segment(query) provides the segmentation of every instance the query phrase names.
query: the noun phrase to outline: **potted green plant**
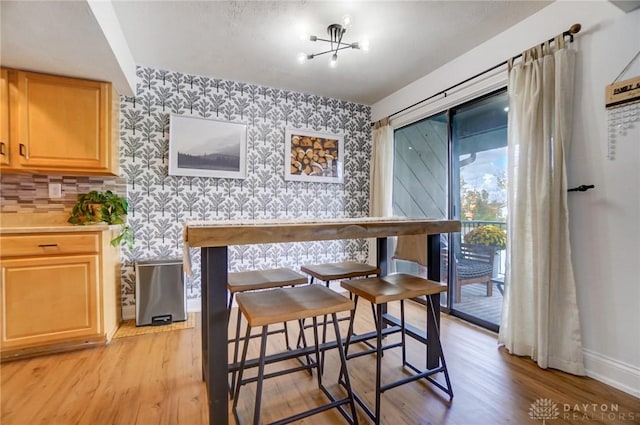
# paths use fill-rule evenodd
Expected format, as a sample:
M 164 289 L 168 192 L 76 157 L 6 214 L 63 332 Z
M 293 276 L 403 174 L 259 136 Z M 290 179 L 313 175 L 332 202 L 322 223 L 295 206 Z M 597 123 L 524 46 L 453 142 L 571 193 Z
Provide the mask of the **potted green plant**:
M 131 249 L 133 246 L 133 230 L 125 223 L 128 206 L 127 200 L 108 190 L 104 192 L 94 190 L 85 194 L 79 194 L 70 216 L 68 222 L 75 225 L 87 225 L 95 223 L 104 222 L 111 225 L 121 225 L 122 231 L 118 236 L 111 240 L 111 246 L 117 246 L 124 241 Z
M 464 242 L 470 244 L 493 246 L 498 250 L 502 250 L 506 248 L 506 231 L 495 225 L 482 225 L 484 226 L 479 226 L 473 229 L 464 235 Z

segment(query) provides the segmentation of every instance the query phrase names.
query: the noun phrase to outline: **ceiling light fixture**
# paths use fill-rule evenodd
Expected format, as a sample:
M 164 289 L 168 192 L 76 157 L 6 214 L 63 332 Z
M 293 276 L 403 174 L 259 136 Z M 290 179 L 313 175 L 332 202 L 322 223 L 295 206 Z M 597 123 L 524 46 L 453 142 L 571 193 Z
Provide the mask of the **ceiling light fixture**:
M 327 32 L 329 35 L 329 39 L 324 39 L 314 35 L 309 36 L 308 40 L 315 42 L 319 41 L 330 43 L 330 49 L 322 52 L 313 54 L 299 53 L 297 57 L 298 62 L 301 64 L 318 56 L 323 55 L 328 53 L 332 53 L 329 64 L 332 68 L 337 66 L 338 52 L 345 49 L 360 49 L 364 51 L 369 51 L 369 42 L 365 40 L 359 42 L 349 43 L 342 42 L 343 37 L 347 30 L 351 25 L 351 18 L 347 15 L 345 15 L 342 20 L 342 24 L 332 24 L 327 27 Z

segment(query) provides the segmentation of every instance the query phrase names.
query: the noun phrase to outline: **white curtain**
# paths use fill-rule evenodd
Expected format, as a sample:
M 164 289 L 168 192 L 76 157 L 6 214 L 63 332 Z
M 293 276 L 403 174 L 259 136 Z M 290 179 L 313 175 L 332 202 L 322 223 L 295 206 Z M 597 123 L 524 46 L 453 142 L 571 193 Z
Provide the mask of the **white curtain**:
M 574 52 L 564 47 L 563 37 L 557 37 L 553 49 L 548 43 L 525 52 L 520 63 L 512 67 L 509 73 L 508 166 L 508 231 L 506 285 L 499 340 L 512 354 L 529 356 L 543 368 L 553 368 L 579 375 L 584 375 L 583 357 L 579 319 L 568 229 L 567 187 L 565 162 L 569 146 L 572 121 L 573 80 L 575 60 Z
M 387 119 L 383 119 L 374 126 L 373 137 L 370 188 L 370 216 L 375 217 L 382 217 L 391 216 L 392 208 L 393 157 L 394 147 L 394 131 Z
M 373 132 L 373 140 L 370 179 L 370 217 L 387 217 L 392 215 L 392 195 L 393 173 L 394 131 L 388 119 L 383 119 L 375 124 Z M 375 239 L 371 239 L 368 244 L 369 246 L 369 263 L 375 265 L 377 252 Z

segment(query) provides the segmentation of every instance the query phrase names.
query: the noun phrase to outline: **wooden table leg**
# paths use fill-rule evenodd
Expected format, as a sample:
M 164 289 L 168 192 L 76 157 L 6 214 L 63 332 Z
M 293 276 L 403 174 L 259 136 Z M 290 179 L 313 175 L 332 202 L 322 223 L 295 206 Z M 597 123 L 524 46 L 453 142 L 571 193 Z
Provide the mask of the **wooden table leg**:
M 210 247 L 201 249 L 202 284 L 203 303 L 202 322 L 203 332 L 202 351 L 205 380 L 207 391 L 210 425 L 228 425 L 228 392 L 227 317 L 227 295 L 226 286 L 228 275 L 228 247 Z

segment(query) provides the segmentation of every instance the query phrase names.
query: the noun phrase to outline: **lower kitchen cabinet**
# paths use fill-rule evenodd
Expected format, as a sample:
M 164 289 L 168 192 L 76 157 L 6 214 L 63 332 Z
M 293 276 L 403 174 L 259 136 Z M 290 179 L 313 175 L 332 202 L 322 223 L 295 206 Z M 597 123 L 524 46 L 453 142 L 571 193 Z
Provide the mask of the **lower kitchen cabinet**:
M 98 232 L 82 232 L 4 235 L 0 236 L 1 273 L 0 290 L 0 349 L 3 360 L 38 354 L 62 351 L 105 343 L 110 340 L 118 326 L 120 317 L 119 276 L 119 249 L 110 246 L 111 230 Z

